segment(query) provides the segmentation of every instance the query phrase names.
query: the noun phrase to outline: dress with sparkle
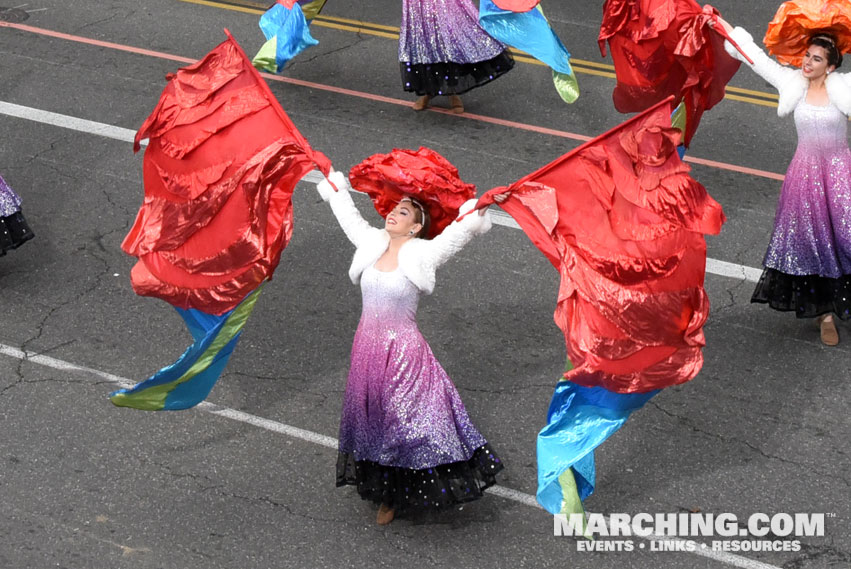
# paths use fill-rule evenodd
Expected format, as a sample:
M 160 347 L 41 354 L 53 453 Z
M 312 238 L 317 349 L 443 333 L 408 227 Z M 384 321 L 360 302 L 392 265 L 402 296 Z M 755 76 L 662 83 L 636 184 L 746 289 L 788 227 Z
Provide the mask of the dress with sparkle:
M 351 364 L 344 400 L 340 430 L 336 485 L 354 484 L 362 498 L 389 505 L 397 509 L 434 509 L 479 498 L 485 488 L 495 484 L 495 475 L 504 466 L 472 423 L 454 385 L 435 357 L 419 330 L 415 320 L 420 291 L 400 270 L 385 273 L 369 266 L 361 275 L 363 310 L 351 352 Z
M 403 87 L 405 91 L 414 92 L 419 95 L 457 95 L 489 82 L 510 70 L 515 62 L 505 46 L 490 36 L 479 26 L 477 11 L 471 0 L 403 0 L 403 12 L 400 33 L 399 56 Z
M 0 175 L 0 256 L 5 255 L 7 250 L 14 249 L 35 236 L 34 235 L 21 212 L 21 201 L 19 197 L 7 184 Z
M 798 146 L 783 183 L 775 220 L 774 229 L 764 261 L 765 269 L 752 297 L 752 302 L 768 303 L 773 309 L 795 312 L 799 318 L 812 317 L 832 312 L 844 319 L 851 319 L 851 154 L 847 142 L 847 117 L 833 104 L 818 106 L 807 103 L 805 95 L 795 108 L 794 114 L 798 137 Z

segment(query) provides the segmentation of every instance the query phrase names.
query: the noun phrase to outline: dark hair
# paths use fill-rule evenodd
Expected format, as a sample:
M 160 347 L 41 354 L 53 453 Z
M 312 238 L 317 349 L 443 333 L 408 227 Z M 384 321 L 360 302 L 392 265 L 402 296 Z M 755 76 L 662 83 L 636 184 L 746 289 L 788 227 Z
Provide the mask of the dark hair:
M 416 211 L 415 218 L 416 223 L 420 223 L 422 227 L 420 231 L 414 236 L 419 238 L 427 235 L 430 225 L 430 220 L 428 210 L 414 197 L 406 195 L 399 201 L 410 201 Z
M 808 47 L 813 45 L 821 47 L 826 51 L 828 59 L 828 65 L 838 69 L 841 66 L 843 58 L 841 53 L 837 46 L 837 40 L 831 33 L 817 33 L 810 37 Z

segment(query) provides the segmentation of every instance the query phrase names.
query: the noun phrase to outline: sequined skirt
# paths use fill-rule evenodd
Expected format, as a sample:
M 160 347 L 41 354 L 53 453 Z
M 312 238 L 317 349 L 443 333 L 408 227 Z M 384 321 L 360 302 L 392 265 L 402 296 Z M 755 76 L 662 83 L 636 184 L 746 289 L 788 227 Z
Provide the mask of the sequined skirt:
M 823 314 L 833 313 L 843 320 L 851 320 L 851 275 L 846 275 L 839 278 L 824 277 L 816 275 L 790 275 L 767 267 L 763 273 L 754 291 L 751 302 L 768 304 L 772 309 L 795 312 L 797 318 L 813 318 Z
M 33 238 L 34 235 L 21 212 L 19 211 L 4 217 L 0 217 L 0 256 L 5 255 L 8 250 L 17 248 L 25 242 Z
M 409 469 L 383 465 L 369 461 L 356 461 L 352 454 L 339 452 L 337 464 L 337 486 L 354 485 L 363 499 L 388 505 L 399 511 L 412 510 L 435 510 L 478 499 L 483 495 L 484 490 L 496 483 L 495 475 L 503 469 L 502 462 L 486 443 L 476 450 L 469 460 L 450 463 L 423 469 Z
M 765 267 L 790 275 L 819 275 L 835 279 L 851 274 L 851 153 L 847 146 L 830 150 L 815 151 L 802 144 L 789 165 L 779 199 L 772 236 L 763 262 Z
M 507 50 L 489 60 L 475 63 L 456 63 L 452 62 L 421 64 L 400 63 L 402 84 L 405 91 L 423 95 L 437 96 L 442 95 L 458 95 L 490 82 L 512 69 L 515 61 Z

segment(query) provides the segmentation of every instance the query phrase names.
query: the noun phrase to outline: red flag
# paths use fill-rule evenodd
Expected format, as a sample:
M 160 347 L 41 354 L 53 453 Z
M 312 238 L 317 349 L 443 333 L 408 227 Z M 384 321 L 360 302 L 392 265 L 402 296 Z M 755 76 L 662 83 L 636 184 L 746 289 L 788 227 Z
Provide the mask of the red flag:
M 710 306 L 703 285 L 706 257 L 704 234 L 717 234 L 725 218 L 719 204 L 688 173 L 690 168 L 679 159 L 676 149 L 681 134 L 670 126 L 671 98 L 583 145 L 508 187 L 490 190 L 479 200 L 479 207 L 492 203 L 494 195 L 509 191 L 510 196 L 501 206 L 513 217 L 562 275 L 555 320 L 565 335 L 568 355 L 575 368 L 564 377 L 583 386 L 600 386 L 619 393 L 645 392 L 691 380 L 702 366 L 703 327 Z
M 709 5 L 702 8 L 693 0 L 606 0 L 603 9 L 603 19 L 598 40 L 602 55 L 606 56 L 606 40 L 609 44 L 617 78 L 617 84 L 613 93 L 614 104 L 619 113 L 639 112 L 670 96 L 685 102 L 687 118 L 684 142 L 688 146 L 704 111 L 710 109 L 724 97 L 726 85 L 737 71 L 740 63 L 727 54 L 723 46 L 724 38 L 720 26 L 716 26 L 717 34 L 708 24 L 720 14 Z
M 130 275 L 136 294 L 159 297 L 176 306 L 219 315 L 233 308 L 264 280 L 270 278 L 292 233 L 291 195 L 297 182 L 315 166 L 327 173 L 331 167 L 326 157 L 310 148 L 234 39 L 228 33 L 228 39 L 196 63 L 171 75 L 156 108 L 137 133 L 134 150 L 138 151 L 142 138 L 150 139 L 144 158 L 145 198 L 134 225 L 121 245 L 124 251 L 139 258 Z

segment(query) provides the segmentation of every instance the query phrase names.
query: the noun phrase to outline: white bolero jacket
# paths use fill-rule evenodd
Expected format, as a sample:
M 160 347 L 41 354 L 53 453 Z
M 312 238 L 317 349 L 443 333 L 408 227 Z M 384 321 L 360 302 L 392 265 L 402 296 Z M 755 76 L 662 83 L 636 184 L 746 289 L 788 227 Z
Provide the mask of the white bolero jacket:
M 436 269 L 462 248 L 475 236 L 487 232 L 492 226 L 490 215 L 487 211 L 484 215 L 473 213 L 449 225 L 437 236 L 430 240 L 414 238 L 403 244 L 399 252 L 398 262 L 400 270 L 420 291 L 430 295 L 434 290 Z M 346 177 L 338 172 L 332 172 L 331 179 L 339 191 L 335 191 L 325 179 L 316 186 L 323 200 L 329 202 L 331 208 L 348 239 L 355 245 L 356 249 L 349 271 L 349 276 L 354 284 L 358 284 L 363 271 L 375 263 L 388 248 L 390 237 L 386 229 L 373 227 L 363 218 L 355 206 L 350 194 L 351 187 Z M 477 202 L 473 198 L 462 205 L 459 215 L 471 211 Z
M 755 62 L 752 66 L 729 42 L 725 40 L 725 48 L 730 55 L 749 66 L 759 75 L 777 89 L 779 94 L 778 116 L 788 116 L 806 94 L 809 83 L 798 68 L 784 66 L 769 57 L 754 41 L 752 35 L 740 27 L 736 27 L 730 35 L 748 56 Z M 827 76 L 825 83 L 830 101 L 834 105 L 846 116 L 851 115 L 851 73 L 841 73 L 833 72 Z

